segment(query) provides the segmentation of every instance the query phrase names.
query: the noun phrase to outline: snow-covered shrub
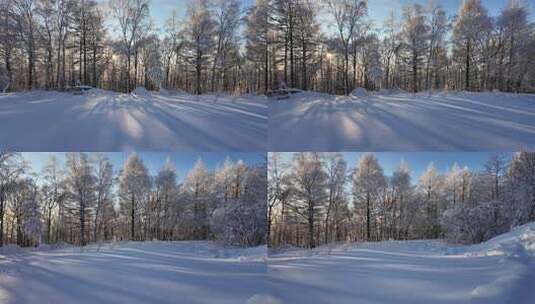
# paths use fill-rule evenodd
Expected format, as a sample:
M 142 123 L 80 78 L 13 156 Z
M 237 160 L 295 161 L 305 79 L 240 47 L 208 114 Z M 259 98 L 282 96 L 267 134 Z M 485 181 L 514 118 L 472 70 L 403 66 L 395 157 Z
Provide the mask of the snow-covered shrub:
M 217 240 L 229 245 L 246 246 L 255 246 L 264 242 L 264 238 L 266 231 L 266 219 L 265 210 L 253 202 L 252 201 L 233 201 L 228 203 L 224 206 L 218 208 L 213 212 L 210 220 L 212 232 Z
M 466 206 L 459 206 L 446 210 L 442 216 L 441 221 L 442 228 L 447 239 L 451 241 L 465 244 L 472 243 L 479 243 L 487 240 L 497 235 L 508 231 L 510 222 L 505 212 L 504 203 L 497 201 L 478 204 L 472 207 Z
M 217 239 L 229 245 L 250 246 L 256 246 L 265 243 L 265 237 L 267 230 L 266 216 L 267 212 L 266 192 L 267 182 L 265 168 L 256 168 L 246 171 L 243 189 L 245 189 L 239 198 L 228 199 L 220 203 L 218 207 L 212 212 L 210 219 L 211 231 Z
M 133 92 L 132 90 L 131 94 L 136 96 L 137 97 L 142 98 L 150 96 L 150 92 L 144 87 L 140 86 L 141 87 L 137 87 Z
M 357 87 L 359 88 L 355 88 L 351 93 L 352 96 L 361 98 L 364 97 L 368 96 L 368 92 L 365 88 Z

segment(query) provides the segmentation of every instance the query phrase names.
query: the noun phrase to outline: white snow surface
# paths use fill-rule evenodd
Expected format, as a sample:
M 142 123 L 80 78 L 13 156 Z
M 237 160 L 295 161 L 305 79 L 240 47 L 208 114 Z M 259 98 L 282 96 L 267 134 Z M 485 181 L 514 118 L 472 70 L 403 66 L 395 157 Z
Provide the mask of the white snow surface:
M 18 150 L 27 152 L 38 151 L 123 151 L 139 150 L 162 151 L 265 151 L 267 147 L 267 102 L 265 97 L 252 96 L 238 97 L 227 95 L 207 95 L 195 96 L 176 91 L 150 92 L 140 87 L 131 94 L 124 94 L 98 89 L 89 90 L 82 95 L 75 95 L 66 92 L 38 91 L 0 94 L 0 149 Z
M 493 303 L 514 303 L 525 304 L 532 303 L 535 293 L 533 282 L 535 282 L 535 223 L 531 223 L 483 243 L 469 246 L 454 246 L 438 240 L 404 241 L 393 241 L 325 246 L 313 250 L 287 249 L 269 253 L 268 273 L 273 299 L 282 303 Z
M 292 95 L 289 99 L 269 102 L 269 151 L 476 151 L 515 151 L 535 148 L 535 95 L 488 92 L 477 93 L 467 92 L 425 92 L 414 94 L 396 90 L 385 90 L 365 95 L 359 89 L 358 96 L 337 96 L 319 93 L 308 92 Z
M 351 93 L 352 96 L 360 98 L 367 97 L 368 95 L 368 91 L 364 88 L 359 88 L 361 87 L 354 89 Z
M 186 241 L 182 242 L 136 242 L 108 243 L 101 245 L 93 245 L 83 248 L 68 247 L 47 250 L 35 249 L 34 250 L 9 248 L 9 253 L 3 253 L 0 249 L 0 303 L 189 303 L 267 303 L 266 265 L 267 247 L 263 246 L 252 248 L 226 248 L 210 242 L 198 241 Z

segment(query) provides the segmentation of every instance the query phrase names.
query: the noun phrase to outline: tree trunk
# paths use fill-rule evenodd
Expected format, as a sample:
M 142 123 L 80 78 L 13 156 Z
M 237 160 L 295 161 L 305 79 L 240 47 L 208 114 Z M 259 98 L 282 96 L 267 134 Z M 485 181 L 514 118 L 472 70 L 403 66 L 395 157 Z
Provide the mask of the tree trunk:
M 309 248 L 311 249 L 315 248 L 314 235 L 314 203 L 310 201 L 308 203 L 308 236 Z
M 81 246 L 85 246 L 85 209 L 84 202 L 80 202 L 80 206 L 79 210 L 80 214 L 80 240 Z
M 302 57 L 303 63 L 302 73 L 303 83 L 303 90 L 306 91 L 308 90 L 307 70 L 307 54 L 306 41 L 303 41 L 302 52 L 303 59 Z
M 127 54 L 127 63 L 126 80 L 126 93 L 130 93 L 130 76 L 131 58 L 131 53 L 130 49 L 128 49 Z
M 465 78 L 466 76 L 465 83 L 465 88 L 468 92 L 470 89 L 470 41 L 468 40 L 466 44 L 466 73 Z
M 267 92 L 269 89 L 269 53 L 268 44 L 266 41 L 265 52 L 265 57 L 264 76 L 264 80 L 265 94 L 267 94 Z
M 47 221 L 47 243 L 50 244 L 51 244 L 50 238 L 51 234 L 51 218 L 52 208 L 48 208 Z
M 349 75 L 348 77 L 349 69 L 349 48 L 346 42 L 345 50 L 345 54 L 344 71 L 344 76 L 343 74 L 344 80 L 344 89 L 345 95 L 349 96 Z
M 95 45 L 93 45 L 92 71 L 92 85 L 93 87 L 97 87 L 97 71 L 96 67 L 97 55 L 97 46 Z
M 273 245 L 271 242 L 271 233 L 272 215 L 272 205 L 269 205 L 268 208 L 267 218 L 267 222 L 266 241 L 268 245 L 268 246 Z
M 202 52 L 199 50 L 197 50 L 197 54 L 196 71 L 196 93 L 197 95 L 201 95 L 202 94 L 201 85 L 202 68 L 201 64 L 202 56 Z
M 417 59 L 418 61 L 418 55 L 416 50 L 414 48 L 413 51 L 412 58 L 412 62 L 413 76 L 413 92 L 416 93 L 418 92 L 418 64 Z
M 131 197 L 131 239 L 132 241 L 135 240 L 135 200 L 133 194 Z
M 366 209 L 366 221 L 367 231 L 366 238 L 367 236 L 367 241 L 370 241 L 371 238 L 369 237 L 371 236 L 370 231 L 371 210 L 370 209 L 370 194 L 367 194 Z

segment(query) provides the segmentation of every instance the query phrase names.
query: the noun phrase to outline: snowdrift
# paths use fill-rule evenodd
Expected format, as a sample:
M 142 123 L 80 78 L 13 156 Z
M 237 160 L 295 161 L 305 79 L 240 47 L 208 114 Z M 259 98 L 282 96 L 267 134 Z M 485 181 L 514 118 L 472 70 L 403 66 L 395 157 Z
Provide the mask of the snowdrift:
M 140 98 L 146 98 L 151 96 L 151 92 L 150 92 L 145 88 L 141 86 L 142 87 L 138 87 L 130 93 L 132 94 L 130 95 Z
M 478 244 L 459 247 L 451 249 L 449 253 L 452 254 L 463 254 L 469 256 L 503 256 L 521 259 L 535 258 L 535 221 L 515 228 L 510 232 L 497 236 L 485 242 Z
M 355 89 L 351 92 L 351 95 L 355 97 L 362 98 L 367 97 L 369 95 L 368 91 L 364 88 L 359 87 Z

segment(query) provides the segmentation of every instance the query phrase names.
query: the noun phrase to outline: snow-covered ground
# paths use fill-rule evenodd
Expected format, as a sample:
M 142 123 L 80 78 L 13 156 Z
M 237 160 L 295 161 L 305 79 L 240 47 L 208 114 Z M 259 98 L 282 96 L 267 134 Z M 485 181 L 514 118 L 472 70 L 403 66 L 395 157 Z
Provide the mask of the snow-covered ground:
M 274 100 L 269 103 L 269 151 L 453 151 L 512 151 L 535 148 L 535 95 L 495 93 L 443 92 L 431 93 L 427 92 L 415 94 L 395 91 L 369 94 L 358 91 L 353 96 L 347 97 L 308 92 L 293 95 L 289 100 Z
M 264 98 L 251 96 L 241 97 L 207 95 L 195 96 L 179 92 L 171 93 L 156 93 L 138 89 L 131 94 L 122 94 L 96 89 L 79 96 L 68 93 L 37 91 L 18 93 L 0 94 L 0 149 L 8 149 L 24 151 L 113 151 L 136 150 L 167 151 L 265 151 L 267 147 L 267 113 L 268 107 Z
M 271 253 L 268 265 L 268 275 L 274 303 L 378 303 L 512 303 L 525 304 L 532 303 L 535 296 L 535 223 L 531 223 L 479 245 L 465 246 L 453 246 L 440 241 L 396 241 L 343 245 L 319 248 L 312 251 L 294 249 Z
M 255 304 L 266 295 L 266 262 L 267 250 L 265 246 L 245 249 L 235 248 L 222 248 L 210 242 L 151 242 L 137 243 L 128 242 L 123 243 L 87 246 L 83 251 L 78 248 L 67 248 L 47 250 L 18 250 L 9 247 L 3 252 L 0 248 L 0 303 L 180 303 L 238 303 Z

